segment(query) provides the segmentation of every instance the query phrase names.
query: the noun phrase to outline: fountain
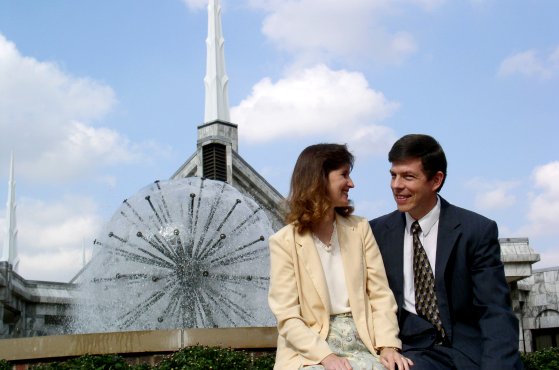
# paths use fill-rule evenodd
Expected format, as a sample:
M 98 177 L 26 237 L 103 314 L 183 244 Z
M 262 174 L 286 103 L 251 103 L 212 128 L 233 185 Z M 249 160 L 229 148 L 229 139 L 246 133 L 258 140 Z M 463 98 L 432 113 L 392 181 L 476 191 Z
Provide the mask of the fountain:
M 82 333 L 187 328 L 224 328 L 228 327 L 275 326 L 275 321 L 267 306 L 267 290 L 269 278 L 269 258 L 267 238 L 274 231 L 262 208 L 255 202 L 225 182 L 193 177 L 157 182 L 142 189 L 132 197 L 124 201 L 110 221 L 103 236 L 95 241 L 98 250 L 78 280 L 79 285 L 72 332 Z
M 278 206 L 283 197 L 238 155 L 237 125 L 230 123 L 221 26 L 221 8 L 218 0 L 209 0 L 208 5 L 208 21 L 205 122 L 198 129 L 197 151 L 173 176 L 174 180 L 156 182 L 124 201 L 100 237 L 95 241 L 94 257 L 70 284 L 57 285 L 26 281 L 10 270 L 6 281 L 18 289 L 8 287 L 14 312 L 21 312 L 22 331 L 26 334 L 40 330 L 45 336 L 4 339 L 0 345 L 0 357 L 17 363 L 22 366 L 36 361 L 92 354 L 124 353 L 128 356 L 157 356 L 196 344 L 251 350 L 274 349 L 277 341 L 275 322 L 267 303 L 269 264 L 267 238 L 274 231 L 266 213 L 279 218 Z M 222 171 L 224 178 L 257 197 L 258 203 L 224 182 L 184 176 L 212 173 L 212 169 Z M 215 161 L 206 167 L 205 150 L 216 155 Z M 263 210 L 259 204 L 269 205 L 270 209 Z

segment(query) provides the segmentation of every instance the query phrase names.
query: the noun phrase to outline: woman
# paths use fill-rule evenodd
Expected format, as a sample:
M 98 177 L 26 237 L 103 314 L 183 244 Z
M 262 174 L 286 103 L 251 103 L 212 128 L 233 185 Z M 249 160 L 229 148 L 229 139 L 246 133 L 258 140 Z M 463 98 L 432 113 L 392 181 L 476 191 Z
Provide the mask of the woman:
M 353 210 L 347 194 L 354 185 L 349 175 L 355 159 L 344 144 L 317 144 L 306 148 L 299 156 L 293 172 L 288 203 L 287 225 L 270 238 L 271 272 L 269 304 L 276 318 L 279 332 L 275 370 L 314 369 L 371 370 L 388 369 L 409 370 L 412 362 L 400 355 L 401 342 L 397 337 L 396 303 L 388 284 L 381 256 L 367 221 L 363 218 L 351 215 Z

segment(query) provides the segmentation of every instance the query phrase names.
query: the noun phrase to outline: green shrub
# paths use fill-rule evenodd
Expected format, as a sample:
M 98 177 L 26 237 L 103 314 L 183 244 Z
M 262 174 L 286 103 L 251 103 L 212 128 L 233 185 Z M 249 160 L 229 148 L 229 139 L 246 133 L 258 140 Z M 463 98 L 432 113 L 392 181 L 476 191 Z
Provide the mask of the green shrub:
M 239 369 L 246 370 L 272 370 L 275 358 L 270 354 L 255 356 L 253 360 L 248 353 L 225 348 L 201 346 L 192 346 L 180 350 L 164 358 L 159 364 L 154 367 L 147 364 L 135 365 L 129 365 L 124 358 L 118 355 L 86 355 L 60 362 L 33 365 L 30 369 L 37 370 L 150 370 L 218 370 L 224 369 L 233 370 Z M 0 361 L 0 370 L 11 370 L 11 366 L 6 362 L 6 368 Z
M 36 370 L 74 370 L 78 369 L 83 370 L 127 370 L 131 369 L 123 357 L 116 355 L 86 355 L 61 362 L 56 362 L 45 364 L 40 364 L 32 366 L 31 369 Z
M 150 370 L 154 368 L 151 365 L 147 364 L 140 364 L 136 365 L 130 365 L 130 370 Z
M 233 370 L 238 369 L 246 370 L 252 368 L 251 359 L 246 353 L 229 349 L 217 347 L 195 346 L 183 348 L 166 358 L 157 365 L 156 369 L 163 370 L 208 370 L 229 369 Z
M 521 355 L 525 368 L 525 370 L 559 370 L 559 348 L 549 348 L 538 351 Z
M 253 367 L 254 370 L 272 370 L 274 366 L 275 362 L 275 354 L 264 354 L 266 355 L 261 355 L 254 358 Z
M 164 358 L 157 366 L 153 367 L 147 364 L 135 365 L 128 365 L 124 358 L 118 355 L 86 355 L 60 362 L 34 365 L 30 369 L 39 370 L 159 370 L 216 370 L 227 369 L 233 370 L 237 369 L 250 370 L 271 370 L 274 365 L 275 357 L 272 353 L 251 357 L 248 353 L 227 348 L 200 346 L 192 346 L 180 350 Z M 520 354 L 526 370 L 559 370 L 559 348 L 550 348 L 531 353 Z M 12 365 L 5 360 L 0 360 L 0 370 L 12 370 Z
M 7 362 L 6 360 L 0 359 L 0 370 L 12 370 L 12 365 Z

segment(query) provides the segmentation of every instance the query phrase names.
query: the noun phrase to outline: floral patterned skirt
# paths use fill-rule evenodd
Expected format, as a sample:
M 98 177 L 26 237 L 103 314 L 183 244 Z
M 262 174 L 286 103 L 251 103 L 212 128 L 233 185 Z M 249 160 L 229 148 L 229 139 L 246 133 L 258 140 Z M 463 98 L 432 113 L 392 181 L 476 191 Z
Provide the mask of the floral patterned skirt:
M 329 345 L 332 352 L 338 356 L 347 358 L 354 370 L 387 370 L 379 361 L 377 357 L 370 353 L 359 337 L 354 321 L 351 314 L 341 314 L 330 317 L 330 330 L 326 340 Z M 313 365 L 309 366 L 305 366 L 301 369 L 308 370 L 324 370 L 323 365 Z

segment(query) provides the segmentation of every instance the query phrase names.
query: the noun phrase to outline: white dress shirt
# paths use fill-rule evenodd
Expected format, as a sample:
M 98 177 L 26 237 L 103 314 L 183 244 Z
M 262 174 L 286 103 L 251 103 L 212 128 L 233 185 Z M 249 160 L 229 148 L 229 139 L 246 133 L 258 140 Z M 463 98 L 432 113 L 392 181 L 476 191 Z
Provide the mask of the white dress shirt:
M 404 235 L 403 265 L 404 279 L 404 301 L 403 308 L 409 312 L 416 314 L 415 303 L 414 275 L 413 264 L 413 236 L 411 230 L 411 224 L 416 221 L 406 212 L 406 223 Z M 431 266 L 434 276 L 436 276 L 435 265 L 436 267 L 436 256 L 438 229 L 440 210 L 441 209 L 440 200 L 437 195 L 437 203 L 430 212 L 418 221 L 421 228 L 419 238 L 425 250 Z

